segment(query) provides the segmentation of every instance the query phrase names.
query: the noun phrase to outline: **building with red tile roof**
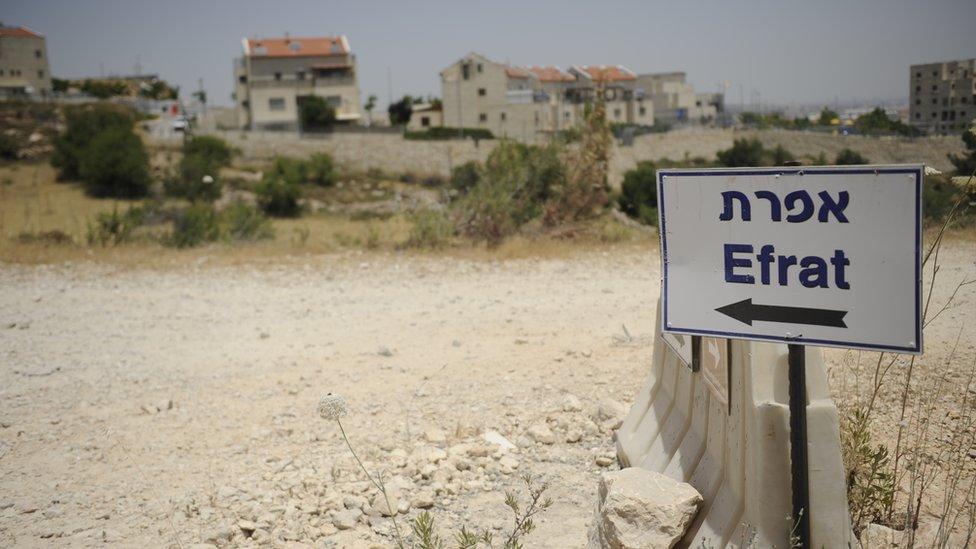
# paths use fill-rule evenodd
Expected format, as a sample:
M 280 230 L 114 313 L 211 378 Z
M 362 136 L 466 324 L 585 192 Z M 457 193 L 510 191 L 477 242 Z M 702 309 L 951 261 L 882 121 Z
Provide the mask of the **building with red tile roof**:
M 358 81 L 358 71 L 355 57 L 345 36 L 293 37 L 287 35 L 283 37 L 261 38 L 247 38 L 242 41 L 243 54 L 235 63 L 235 99 L 237 104 L 238 122 L 241 127 L 252 129 L 301 129 L 307 132 L 311 128 L 301 128 L 300 112 L 303 103 L 313 97 L 323 98 L 334 109 L 339 123 L 355 123 L 362 117 Z
M 45 97 L 51 94 L 52 88 L 45 36 L 26 27 L 17 26 L 15 27 L 0 27 L 0 97 Z

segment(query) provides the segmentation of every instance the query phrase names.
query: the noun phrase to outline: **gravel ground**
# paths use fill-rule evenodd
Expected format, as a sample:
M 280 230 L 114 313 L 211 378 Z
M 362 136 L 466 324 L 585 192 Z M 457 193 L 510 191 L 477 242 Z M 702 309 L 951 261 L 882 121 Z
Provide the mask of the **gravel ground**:
M 429 506 L 446 539 L 460 524 L 491 529 L 502 537 L 511 522 L 502 491 L 520 487 L 519 473 L 530 473 L 549 483 L 553 504 L 526 540 L 528 547 L 578 547 L 584 544 L 599 474 L 613 452 L 611 431 L 649 367 L 660 261 L 653 248 L 627 249 L 556 258 L 485 261 L 386 254 L 292 258 L 276 266 L 223 266 L 200 263 L 173 269 L 128 269 L 96 264 L 33 266 L 0 265 L 0 475 L 0 546 L 98 546 L 106 544 L 165 546 L 309 543 L 329 547 L 390 546 L 391 523 L 350 455 L 335 423 L 318 417 L 318 399 L 331 391 L 348 401 L 345 431 L 370 470 L 385 470 L 401 522 Z M 961 327 L 976 322 L 976 284 L 958 294 L 956 306 L 931 327 L 920 375 L 937 370 Z M 976 274 L 973 240 L 952 240 L 942 252 L 945 274 L 936 297 L 950 294 L 959 275 Z M 976 352 L 976 333 L 967 328 L 960 348 L 966 365 Z M 493 430 L 517 446 L 508 452 L 483 440 Z M 836 381 L 846 355 L 832 350 L 827 355 Z

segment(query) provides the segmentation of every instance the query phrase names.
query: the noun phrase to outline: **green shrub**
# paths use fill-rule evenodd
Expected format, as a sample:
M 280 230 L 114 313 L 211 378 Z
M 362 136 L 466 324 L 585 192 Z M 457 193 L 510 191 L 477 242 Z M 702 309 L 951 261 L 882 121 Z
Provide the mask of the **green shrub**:
M 620 209 L 627 215 L 647 225 L 657 225 L 657 194 L 656 165 L 650 161 L 640 161 L 635 168 L 626 172 L 621 187 L 621 195 L 617 198 Z
M 269 218 L 265 216 L 263 212 L 257 208 L 241 201 L 234 201 L 222 213 L 227 237 L 236 241 L 252 241 L 273 238 L 274 231 Z
M 90 145 L 86 147 L 80 160 L 79 171 L 84 188 L 89 195 L 97 197 L 133 198 L 143 197 L 148 194 L 150 182 L 148 155 L 140 138 L 129 128 L 120 126 L 107 129 L 97 134 Z
M 8 160 L 14 160 L 18 158 L 20 147 L 20 140 L 15 136 L 4 133 L 0 133 L 0 158 Z
M 845 148 L 839 152 L 835 160 L 835 165 L 859 165 L 870 164 L 869 160 L 854 150 L 847 148 Z
M 406 246 L 418 248 L 441 248 L 447 245 L 454 232 L 453 226 L 449 218 L 442 210 L 425 209 L 413 213 L 410 218 L 412 224 Z
M 337 172 L 333 158 L 328 153 L 315 153 L 307 160 L 288 157 L 276 157 L 269 172 L 272 177 L 279 177 L 290 183 L 297 184 L 312 183 L 326 187 L 331 186 L 337 181 Z
M 164 182 L 165 193 L 169 196 L 185 198 L 191 201 L 213 201 L 219 198 L 222 192 L 222 183 L 219 171 L 230 164 L 234 151 L 223 139 L 210 136 L 196 136 L 186 142 L 177 174 Z
M 337 179 L 337 171 L 332 157 L 326 153 L 316 153 L 311 155 L 309 159 L 306 163 L 306 175 L 307 181 L 323 187 L 328 187 L 334 185 Z
M 178 213 L 174 220 L 172 232 L 164 242 L 168 245 L 180 248 L 193 247 L 208 242 L 216 241 L 220 236 L 220 230 L 217 215 L 212 205 L 206 204 L 194 204 Z
M 957 176 L 972 176 L 976 171 L 976 126 L 972 126 L 966 131 L 961 136 L 966 148 L 966 154 L 961 156 L 953 155 L 949 155 L 949 159 L 955 168 L 955 172 Z
M 222 167 L 230 164 L 234 153 L 233 149 L 222 138 L 211 136 L 194 136 L 186 142 L 183 149 L 184 157 L 198 157 L 204 160 L 206 163 Z
M 450 185 L 452 189 L 456 191 L 460 194 L 464 194 L 476 185 L 480 181 L 481 165 L 476 161 L 470 161 L 454 167 L 451 173 Z
M 102 246 L 123 244 L 130 241 L 134 230 L 143 224 L 144 216 L 144 211 L 141 207 L 130 208 L 124 213 L 120 213 L 116 207 L 112 212 L 102 212 L 95 217 L 94 222 L 88 222 L 87 227 L 86 239 L 89 245 L 98 245 Z
M 260 208 L 269 215 L 277 217 L 297 217 L 300 213 L 300 207 L 298 202 L 301 197 L 301 189 L 297 183 L 291 182 L 279 175 L 271 175 L 265 177 L 256 189 L 257 199 Z
M 944 221 L 954 206 L 960 203 L 953 217 L 955 226 L 972 224 L 976 219 L 976 185 L 962 186 L 953 181 L 951 177 L 943 175 L 927 175 L 924 179 L 922 201 L 923 199 L 923 214 L 926 219 L 938 222 Z
M 59 178 L 63 180 L 75 180 L 80 178 L 80 169 L 81 159 L 85 150 L 99 134 L 111 128 L 120 128 L 131 129 L 135 121 L 131 111 L 111 104 L 101 103 L 98 104 L 66 107 L 64 111 L 66 130 L 54 140 L 50 163 L 59 170 Z
M 782 166 L 789 162 L 796 161 L 793 155 L 781 145 L 777 145 L 771 152 L 771 166 Z
M 901 122 L 902 121 L 890 119 L 882 107 L 877 107 L 869 113 L 859 116 L 855 122 L 856 129 L 862 133 L 871 135 L 884 134 L 895 134 L 912 137 L 920 135 L 921 131 L 914 127 Z
M 460 220 L 460 231 L 469 237 L 486 241 L 489 246 L 496 246 L 501 243 L 503 239 L 515 232 L 519 225 L 516 221 L 516 204 L 510 188 L 502 184 L 497 184 L 490 181 L 483 181 L 470 190 L 468 194 L 456 203 L 456 207 Z
M 754 167 L 763 165 L 764 149 L 761 143 L 756 139 L 743 139 L 735 139 L 733 145 L 730 149 L 724 150 L 717 153 L 718 160 L 721 165 L 728 167 Z

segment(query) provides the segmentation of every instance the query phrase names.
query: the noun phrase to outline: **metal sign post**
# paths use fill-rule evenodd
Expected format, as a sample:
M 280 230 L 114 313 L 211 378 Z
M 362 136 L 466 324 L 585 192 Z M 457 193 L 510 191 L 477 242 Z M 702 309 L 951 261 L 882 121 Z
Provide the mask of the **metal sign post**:
M 806 408 L 807 404 L 805 361 L 805 345 L 789 344 L 788 349 L 788 364 L 790 427 L 790 448 L 793 530 L 791 537 L 798 539 L 801 549 L 810 549 L 809 491 L 809 475 Z

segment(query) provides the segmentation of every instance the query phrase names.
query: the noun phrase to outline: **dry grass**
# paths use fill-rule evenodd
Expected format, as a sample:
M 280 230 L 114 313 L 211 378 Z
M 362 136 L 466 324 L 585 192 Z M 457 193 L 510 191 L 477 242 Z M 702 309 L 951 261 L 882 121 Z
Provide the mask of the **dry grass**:
M 87 223 L 98 214 L 116 209 L 123 211 L 139 202 L 88 198 L 76 184 L 55 182 L 55 169 L 44 163 L 13 163 L 0 166 L 0 262 L 41 264 L 71 261 L 94 261 L 125 267 L 167 268 L 207 262 L 220 264 L 275 263 L 317 254 L 380 253 L 423 254 L 489 261 L 515 258 L 568 256 L 595 248 L 632 247 L 644 253 L 657 244 L 655 233 L 631 229 L 608 217 L 551 231 L 539 230 L 510 238 L 494 250 L 459 238 L 439 250 L 404 250 L 403 245 L 409 238 L 411 223 L 407 215 L 372 216 L 363 214 L 317 213 L 294 219 L 273 219 L 275 237 L 269 240 L 234 244 L 217 243 L 191 249 L 176 250 L 151 241 L 138 241 L 115 247 L 88 246 L 86 242 Z M 37 234 L 58 230 L 69 236 L 74 244 L 19 241 L 20 234 Z

